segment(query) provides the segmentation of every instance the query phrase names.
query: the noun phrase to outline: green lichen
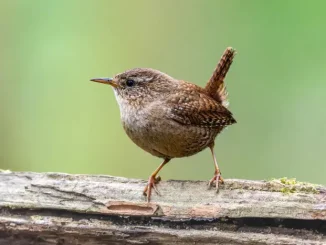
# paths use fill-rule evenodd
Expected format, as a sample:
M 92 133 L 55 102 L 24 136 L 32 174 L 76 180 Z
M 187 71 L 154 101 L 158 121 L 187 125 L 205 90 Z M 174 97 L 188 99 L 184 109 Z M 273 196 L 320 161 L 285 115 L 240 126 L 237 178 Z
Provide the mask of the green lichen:
M 317 188 L 321 186 L 314 184 L 306 182 L 301 182 L 296 180 L 296 178 L 292 178 L 282 177 L 284 178 L 275 179 L 271 179 L 270 182 L 273 183 L 278 183 L 282 185 L 280 192 L 284 193 L 285 194 L 289 194 L 301 192 L 311 194 L 318 194 L 319 192 Z
M 282 187 L 280 191 L 284 194 L 289 194 L 297 192 L 295 191 L 297 190 L 293 187 L 289 188 L 290 187 Z
M 280 181 L 282 184 L 289 185 L 294 185 L 298 184 L 298 181 L 297 183 L 296 178 L 291 178 L 289 179 L 285 177 L 281 178 L 280 177 Z

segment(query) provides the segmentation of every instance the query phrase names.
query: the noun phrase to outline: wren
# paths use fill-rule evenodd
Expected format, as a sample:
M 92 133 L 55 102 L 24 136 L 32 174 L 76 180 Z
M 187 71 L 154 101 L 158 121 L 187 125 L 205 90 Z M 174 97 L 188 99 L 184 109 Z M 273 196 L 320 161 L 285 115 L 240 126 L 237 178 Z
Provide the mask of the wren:
M 224 79 L 229 69 L 235 55 L 235 50 L 229 47 L 225 51 L 205 88 L 200 87 L 196 85 L 182 80 L 178 80 L 160 71 L 148 68 L 135 68 L 116 75 L 112 78 L 96 78 L 91 81 L 112 85 L 120 110 L 120 115 L 124 130 L 132 141 L 142 149 L 157 157 L 164 159 L 160 166 L 152 173 L 143 192 L 149 203 L 151 196 L 152 188 L 157 192 L 156 185 L 159 181 L 158 173 L 171 159 L 191 156 L 209 147 L 212 154 L 215 167 L 214 177 L 209 182 L 209 187 L 215 183 L 216 191 L 223 182 L 214 151 L 214 141 L 217 135 L 226 127 L 236 122 L 228 108 L 227 93 Z

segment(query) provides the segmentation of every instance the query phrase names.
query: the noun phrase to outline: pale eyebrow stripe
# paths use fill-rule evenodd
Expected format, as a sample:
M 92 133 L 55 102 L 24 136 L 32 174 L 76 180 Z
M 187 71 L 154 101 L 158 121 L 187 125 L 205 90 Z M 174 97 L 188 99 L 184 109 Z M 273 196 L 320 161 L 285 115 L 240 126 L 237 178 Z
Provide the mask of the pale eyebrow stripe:
M 149 78 L 145 78 L 144 81 L 147 82 L 153 80 L 153 77 L 147 77 Z

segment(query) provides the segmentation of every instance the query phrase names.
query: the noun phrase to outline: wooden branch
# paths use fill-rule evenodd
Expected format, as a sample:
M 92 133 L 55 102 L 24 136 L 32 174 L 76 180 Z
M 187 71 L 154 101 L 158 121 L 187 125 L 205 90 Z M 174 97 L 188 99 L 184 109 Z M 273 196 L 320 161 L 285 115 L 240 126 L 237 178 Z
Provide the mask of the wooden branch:
M 87 244 L 171 244 L 175 242 L 181 244 L 326 244 L 326 188 L 285 179 L 272 181 L 226 180 L 219 193 L 215 192 L 214 188 L 208 190 L 206 181 L 164 181 L 159 184 L 160 196 L 153 194 L 151 203 L 146 203 L 141 193 L 147 181 L 106 176 L 75 175 L 50 173 L 1 172 L 0 177 L 0 244 Z

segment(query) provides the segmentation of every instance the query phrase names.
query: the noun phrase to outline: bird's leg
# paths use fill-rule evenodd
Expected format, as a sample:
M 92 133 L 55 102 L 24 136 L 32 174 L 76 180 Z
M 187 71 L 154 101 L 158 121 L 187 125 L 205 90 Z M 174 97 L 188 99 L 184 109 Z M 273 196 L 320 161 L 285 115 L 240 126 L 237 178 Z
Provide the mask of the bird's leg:
M 147 196 L 147 201 L 149 202 L 150 200 L 152 189 L 154 189 L 158 195 L 158 190 L 156 188 L 156 184 L 161 180 L 160 177 L 156 177 L 156 176 L 163 167 L 166 164 L 171 160 L 169 159 L 164 159 L 163 163 L 161 163 L 159 167 L 152 173 L 148 180 L 148 182 L 143 192 L 144 196 Z
M 209 182 L 209 188 L 215 181 L 216 188 L 216 192 L 218 192 L 219 187 L 219 183 L 223 184 L 224 182 L 223 177 L 222 179 L 221 173 L 218 166 L 214 151 L 214 144 L 212 144 L 212 145 L 208 147 L 210 148 L 213 158 L 215 167 L 215 171 L 214 176 Z

